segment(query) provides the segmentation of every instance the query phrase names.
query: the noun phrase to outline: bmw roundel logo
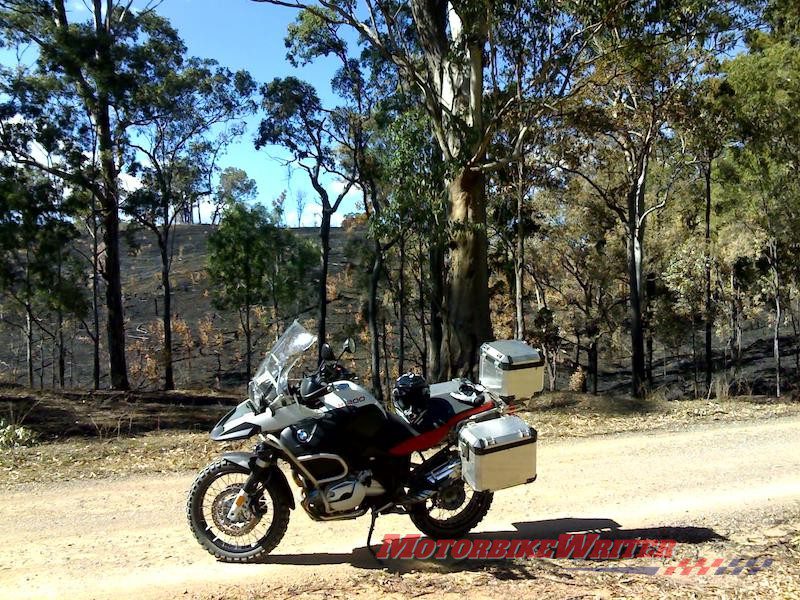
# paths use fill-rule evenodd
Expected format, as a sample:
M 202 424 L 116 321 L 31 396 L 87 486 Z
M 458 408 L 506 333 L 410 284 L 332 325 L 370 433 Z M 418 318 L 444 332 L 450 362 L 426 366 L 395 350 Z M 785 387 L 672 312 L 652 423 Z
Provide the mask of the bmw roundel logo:
M 310 438 L 309 434 L 306 430 L 302 429 L 298 429 L 296 432 L 296 436 L 298 440 L 299 441 L 303 443 L 307 442 Z

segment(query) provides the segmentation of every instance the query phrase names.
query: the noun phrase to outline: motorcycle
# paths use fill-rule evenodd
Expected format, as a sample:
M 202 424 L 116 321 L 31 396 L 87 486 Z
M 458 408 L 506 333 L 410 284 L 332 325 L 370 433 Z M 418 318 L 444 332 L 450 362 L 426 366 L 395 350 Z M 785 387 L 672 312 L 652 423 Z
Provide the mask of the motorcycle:
M 188 522 L 198 542 L 215 557 L 225 562 L 251 562 L 271 552 L 284 537 L 295 500 L 280 460 L 300 491 L 300 505 L 314 521 L 352 520 L 372 511 L 370 537 L 378 514 L 405 513 L 422 533 L 433 538 L 459 538 L 472 529 L 487 515 L 495 490 L 535 480 L 535 431 L 505 415 L 506 404 L 497 396 L 464 379 L 429 387 L 420 376 L 402 375 L 393 392 L 393 410 L 388 410 L 340 363 L 343 355 L 354 350 L 354 341 L 347 339 L 338 358 L 327 344 L 322 345 L 317 370 L 295 381 L 289 374 L 317 339 L 296 321 L 281 336 L 260 365 L 248 387 L 248 397 L 216 424 L 209 437 L 219 443 L 259 436 L 253 452 L 227 452 L 203 469 L 192 484 L 187 501 Z M 502 420 L 504 433 L 513 428 L 506 453 L 492 453 L 491 444 L 504 437 L 497 432 Z M 501 481 L 485 479 L 490 470 L 495 480 L 499 473 L 511 473 Z M 525 449 L 509 468 L 508 457 Z M 479 460 L 495 460 L 491 469 L 487 463 L 481 471 Z M 494 431 L 480 434 L 482 424 Z

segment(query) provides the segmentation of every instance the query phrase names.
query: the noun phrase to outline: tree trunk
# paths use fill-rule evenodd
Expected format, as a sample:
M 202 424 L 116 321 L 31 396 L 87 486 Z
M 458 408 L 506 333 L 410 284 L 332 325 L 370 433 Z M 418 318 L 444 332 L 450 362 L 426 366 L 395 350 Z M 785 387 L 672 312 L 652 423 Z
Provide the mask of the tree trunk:
M 56 308 L 56 322 L 57 354 L 56 358 L 57 366 L 57 379 L 59 387 L 63 389 L 65 386 L 65 348 L 63 328 L 64 322 L 63 315 L 63 311 L 60 305 Z M 58 284 L 60 289 L 62 283 L 63 249 L 59 247 L 57 257 L 58 262 L 57 275 Z
M 712 337 L 713 325 L 711 271 L 711 213 L 712 201 L 711 178 L 711 165 L 709 161 L 704 170 L 705 182 L 705 382 L 706 388 L 710 390 L 713 370 Z
M 378 288 L 383 261 L 383 251 L 380 242 L 376 240 L 374 246 L 374 255 L 369 287 L 368 312 L 368 324 L 370 332 L 371 384 L 376 398 L 383 401 L 383 395 L 381 379 L 380 350 L 380 340 L 378 322 Z
M 420 359 L 423 377 L 427 380 L 428 376 L 428 358 L 427 327 L 425 309 L 425 292 L 422 273 L 417 278 L 419 310 L 419 321 L 421 334 L 421 341 L 422 347 Z M 423 252 L 423 247 L 422 236 L 418 236 L 418 259 L 422 262 Z
M 430 312 L 430 328 L 429 361 L 431 377 L 437 382 L 446 379 L 447 375 L 443 366 L 444 362 L 442 357 L 444 338 L 443 309 L 442 311 L 445 289 L 445 268 L 444 261 L 445 249 L 441 239 L 437 238 L 431 241 L 429 248 L 429 270 L 431 286 L 431 291 L 429 300 Z
M 163 362 L 165 378 L 164 390 L 175 390 L 172 354 L 171 304 L 171 285 L 169 273 L 168 238 L 166 235 L 159 242 L 162 263 L 161 274 L 163 293 L 163 312 L 162 316 L 164 329 L 163 352 Z
M 245 308 L 245 321 L 244 330 L 246 341 L 246 379 L 248 386 L 252 375 L 252 346 L 251 339 L 250 316 L 250 306 L 248 302 Z
M 399 339 L 398 370 L 399 374 L 405 373 L 405 278 L 405 239 L 401 236 L 399 244 L 400 263 L 398 276 L 399 306 L 398 316 L 399 324 Z
M 524 244 L 525 240 L 523 215 L 524 211 L 524 186 L 523 182 L 524 172 L 524 166 L 523 161 L 518 161 L 517 170 L 518 181 L 516 217 L 517 221 L 516 234 L 516 248 L 514 260 L 515 282 L 515 338 L 523 341 L 525 333 L 524 304 Z
M 630 307 L 632 366 L 632 395 L 637 398 L 643 398 L 646 393 L 646 383 L 644 337 L 642 311 L 642 299 L 640 283 L 642 271 L 641 258 L 641 242 L 635 234 L 629 241 L 628 263 L 630 284 Z
M 387 337 L 386 326 L 386 318 L 381 319 L 382 339 L 383 356 L 387 390 L 393 389 L 389 364 L 389 357 Z
M 592 378 L 592 394 L 597 396 L 598 390 L 598 346 L 597 339 L 593 339 L 589 348 L 589 367 Z
M 770 241 L 771 262 L 775 297 L 774 299 L 775 309 L 775 319 L 774 326 L 773 347 L 775 362 L 776 386 L 776 397 L 781 397 L 781 360 L 779 339 L 780 325 L 782 314 L 782 310 L 780 296 L 781 284 L 778 269 L 777 243 L 774 239 Z
M 319 293 L 319 308 L 318 337 L 317 341 L 318 347 L 318 359 L 322 361 L 322 346 L 326 340 L 327 298 L 327 285 L 329 265 L 330 245 L 330 237 L 331 215 L 329 211 L 323 208 L 320 229 L 321 251 L 321 271 L 318 291 Z
M 101 110 L 98 115 L 99 140 L 101 161 L 104 183 L 104 192 L 100 197 L 103 216 L 103 234 L 106 257 L 103 273 L 106 283 L 107 327 L 110 375 L 112 389 L 123 390 L 129 389 L 126 359 L 124 313 L 123 309 L 119 249 L 118 181 L 114 161 L 114 148 L 112 140 L 108 104 L 108 99 L 100 101 Z
M 96 391 L 100 388 L 100 326 L 99 303 L 99 261 L 98 226 L 95 201 L 93 205 L 92 225 L 93 237 L 92 274 L 92 308 L 93 330 L 92 340 L 93 344 L 93 386 Z
M 775 311 L 774 338 L 773 343 L 774 349 L 776 380 L 776 397 L 780 398 L 781 394 L 781 360 L 779 338 L 779 334 L 780 320 L 782 315 L 781 310 L 781 306 L 779 294 L 776 293 L 775 300 Z
M 691 333 L 692 347 L 693 375 L 693 395 L 695 399 L 698 397 L 698 375 L 697 362 L 696 339 L 696 333 L 694 323 L 692 323 L 692 329 Z
M 635 178 L 628 193 L 627 255 L 630 296 L 629 306 L 631 327 L 632 379 L 632 395 L 636 398 L 644 398 L 647 392 L 646 381 L 643 310 L 644 297 L 643 264 L 644 220 L 645 183 L 647 174 L 647 161 L 646 153 L 642 164 L 637 164 L 637 168 L 633 171 Z
M 484 342 L 493 339 L 489 308 L 486 221 L 486 211 L 484 193 L 484 176 L 480 173 L 464 170 L 459 173 L 449 185 L 450 207 L 450 220 L 454 230 L 451 247 L 446 310 L 446 329 L 443 348 L 444 360 L 450 377 L 464 376 L 471 377 L 477 363 L 479 346 Z
M 40 335 L 39 342 L 39 366 L 39 388 L 44 389 L 43 381 L 44 379 L 45 363 L 43 343 L 43 336 Z
M 26 342 L 26 358 L 28 385 L 32 389 L 34 385 L 33 349 L 32 318 L 31 309 L 29 305 L 26 308 L 26 326 L 25 330 Z

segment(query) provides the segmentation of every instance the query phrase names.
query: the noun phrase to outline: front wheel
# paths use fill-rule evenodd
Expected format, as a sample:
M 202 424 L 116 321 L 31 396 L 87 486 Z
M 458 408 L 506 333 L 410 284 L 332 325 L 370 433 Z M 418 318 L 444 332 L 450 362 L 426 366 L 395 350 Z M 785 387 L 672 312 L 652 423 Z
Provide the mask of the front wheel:
M 283 537 L 288 526 L 290 511 L 290 501 L 282 490 L 275 486 L 259 486 L 253 495 L 251 504 L 242 519 L 234 522 L 227 516 L 234 500 L 249 477 L 249 470 L 223 460 L 211 464 L 198 474 L 190 490 L 187 505 L 187 516 L 194 535 L 200 544 L 211 554 L 225 562 L 252 562 L 273 550 Z
M 471 489 L 461 480 L 457 480 L 443 489 L 432 498 L 411 508 L 409 514 L 412 521 L 419 531 L 434 539 L 452 539 L 462 537 L 477 525 L 487 514 L 493 498 L 492 492 L 478 492 Z

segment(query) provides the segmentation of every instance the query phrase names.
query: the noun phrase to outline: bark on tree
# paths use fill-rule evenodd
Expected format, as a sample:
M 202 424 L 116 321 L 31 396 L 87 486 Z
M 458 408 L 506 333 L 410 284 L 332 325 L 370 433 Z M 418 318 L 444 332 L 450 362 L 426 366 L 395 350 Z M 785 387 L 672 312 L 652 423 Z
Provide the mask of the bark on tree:
M 645 350 L 644 343 L 643 310 L 644 283 L 643 275 L 644 211 L 645 183 L 647 172 L 647 159 L 645 155 L 644 163 L 636 174 L 633 185 L 628 194 L 628 241 L 628 249 L 627 253 L 630 297 L 629 308 L 631 327 L 632 377 L 632 395 L 637 398 L 643 398 L 646 394 Z
M 516 215 L 517 220 L 516 243 L 516 249 L 514 259 L 515 289 L 515 338 L 523 341 L 525 333 L 524 298 L 524 244 L 525 240 L 524 235 L 523 213 L 524 209 L 523 166 L 522 161 L 518 165 L 518 191 Z
M 28 383 L 28 387 L 32 388 L 34 384 L 33 350 L 33 343 L 32 322 L 33 324 L 32 312 L 29 305 L 26 308 L 26 325 L 25 329 L 26 343 L 26 360 Z
M 711 213 L 712 201 L 711 178 L 711 165 L 710 161 L 704 166 L 705 194 L 705 250 L 704 254 L 705 270 L 705 380 L 706 388 L 710 390 L 713 370 L 712 339 L 713 324 L 711 272 Z
M 93 386 L 96 391 L 100 388 L 100 325 L 99 302 L 99 279 L 100 275 L 99 264 L 99 231 L 97 209 L 96 205 L 97 199 L 93 196 L 91 224 L 92 246 L 92 330 L 91 336 L 93 345 Z
M 442 311 L 445 289 L 445 270 L 444 259 L 445 251 L 444 244 L 438 239 L 431 243 L 429 250 L 429 271 L 431 286 L 431 292 L 429 302 L 430 321 L 429 334 L 429 356 L 428 360 L 430 372 L 436 381 L 446 380 L 446 374 L 443 368 L 442 351 L 444 337 L 443 316 Z
M 399 242 L 399 248 L 400 262 L 398 276 L 398 284 L 399 296 L 398 300 L 399 308 L 398 320 L 399 330 L 398 351 L 399 349 L 398 360 L 398 373 L 402 375 L 405 371 L 405 277 L 405 238 L 401 235 Z
M 322 361 L 322 346 L 326 340 L 327 298 L 327 284 L 329 268 L 331 215 L 331 211 L 323 207 L 320 228 L 321 252 L 321 272 L 319 286 L 319 310 L 317 342 L 318 346 L 318 360 Z
M 454 230 L 451 243 L 449 276 L 447 284 L 446 333 L 444 340 L 443 353 L 447 361 L 447 370 L 450 377 L 466 376 L 471 378 L 478 359 L 478 351 L 481 344 L 493 337 L 489 315 L 488 272 L 487 258 L 488 248 L 486 233 L 486 210 L 484 192 L 484 176 L 480 173 L 464 169 L 456 176 L 449 186 L 451 226 Z
M 379 400 L 383 400 L 383 393 L 381 379 L 380 350 L 380 338 L 378 324 L 378 286 L 383 266 L 383 250 L 380 243 L 377 239 L 375 243 L 373 262 L 370 278 L 368 306 L 368 324 L 370 332 L 370 348 L 371 382 L 374 394 Z
M 782 317 L 782 308 L 780 296 L 781 287 L 781 281 L 778 268 L 778 260 L 777 241 L 772 238 L 769 242 L 770 261 L 773 280 L 775 315 L 773 331 L 773 349 L 775 364 L 776 397 L 781 397 L 781 358 L 779 337 L 780 329 L 780 324 Z
M 85 104 L 92 109 L 97 130 L 102 179 L 102 192 L 99 196 L 103 219 L 103 232 L 105 251 L 105 263 L 103 273 L 106 284 L 107 329 L 111 387 L 115 389 L 128 390 L 129 386 L 125 353 L 125 330 L 121 280 L 119 248 L 119 183 L 115 160 L 115 149 L 111 120 L 111 103 L 109 93 L 100 87 L 95 96 L 90 90 L 83 88 L 82 93 Z M 105 28 L 100 0 L 94 0 L 94 19 L 98 41 L 95 56 L 98 66 L 104 66 L 107 72 L 114 73 L 115 63 L 111 50 L 112 37 Z M 63 1 L 59 1 L 60 7 L 63 12 Z
M 159 246 L 162 264 L 161 267 L 161 280 L 163 292 L 163 312 L 162 317 L 164 330 L 163 353 L 164 379 L 165 377 L 164 390 L 175 390 L 172 353 L 171 303 L 171 286 L 169 264 L 169 241 L 168 232 L 166 232 L 163 238 L 159 235 Z

